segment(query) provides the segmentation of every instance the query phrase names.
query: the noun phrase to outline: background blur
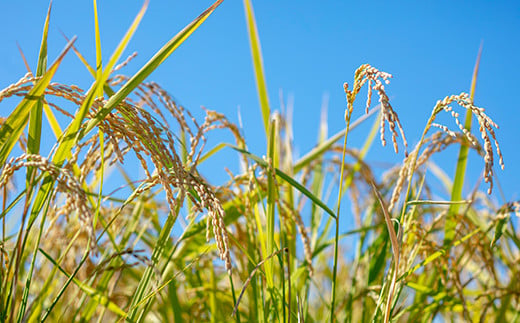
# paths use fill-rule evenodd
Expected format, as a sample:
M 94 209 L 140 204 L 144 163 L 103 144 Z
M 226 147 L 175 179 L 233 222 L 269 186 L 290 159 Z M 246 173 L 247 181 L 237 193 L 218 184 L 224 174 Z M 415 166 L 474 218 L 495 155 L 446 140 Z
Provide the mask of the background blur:
M 272 110 L 280 110 L 280 92 L 286 105 L 293 102 L 294 140 L 301 156 L 315 145 L 323 100 L 328 102 L 329 136 L 344 128 L 343 113 L 346 106 L 342 83 L 353 82 L 354 71 L 363 63 L 368 63 L 381 70 L 393 74 L 394 78 L 386 88 L 392 104 L 399 115 L 411 148 L 417 142 L 436 101 L 448 95 L 468 91 L 479 46 L 483 41 L 483 51 L 474 104 L 484 108 L 500 127 L 497 133 L 506 164 L 505 172 L 494 167 L 504 195 L 496 194 L 498 203 L 519 198 L 520 160 L 520 115 L 517 101 L 520 45 L 520 1 L 476 1 L 455 3 L 444 1 L 402 2 L 398 5 L 379 1 L 345 3 L 340 1 L 253 1 L 264 60 L 264 65 Z M 194 111 L 203 106 L 226 114 L 230 120 L 238 123 L 240 114 L 248 148 L 259 155 L 265 154 L 265 143 L 251 60 L 242 1 L 226 0 L 210 18 L 148 79 L 159 83 L 175 97 L 179 103 Z M 46 1 L 2 1 L 0 13 L 0 28 L 3 38 L 0 54 L 0 89 L 14 82 L 27 73 L 15 42 L 20 44 L 31 66 L 35 70 L 43 25 L 48 5 Z M 210 5 L 212 1 L 167 1 L 151 0 L 143 20 L 123 57 L 137 50 L 138 56 L 121 72 L 127 74 L 135 72 L 168 40 Z M 59 30 L 71 37 L 77 34 L 76 46 L 92 65 L 95 61 L 94 28 L 92 1 L 54 0 L 52 9 L 49 36 L 49 58 L 56 57 L 66 43 Z M 104 61 L 108 59 L 142 5 L 142 1 L 98 1 Z M 93 78 L 71 51 L 53 80 L 78 85 L 87 90 Z M 202 170 L 213 181 L 221 182 L 228 179 L 223 166 L 236 170 L 239 162 L 230 161 L 225 152 L 219 152 Z M 395 155 L 391 147 L 382 148 L 376 143 L 368 156 L 368 161 L 384 170 L 403 159 L 403 154 Z M 468 193 L 478 181 L 484 166 L 482 159 L 471 155 L 464 193 Z M 454 147 L 434 158 L 451 178 L 454 174 L 458 147 Z M 349 138 L 349 147 L 359 147 L 368 131 L 357 128 Z M 456 129 L 452 118 L 440 118 L 440 122 Z M 362 116 L 364 108 L 360 98 L 355 113 Z M 439 191 L 441 199 L 450 196 Z

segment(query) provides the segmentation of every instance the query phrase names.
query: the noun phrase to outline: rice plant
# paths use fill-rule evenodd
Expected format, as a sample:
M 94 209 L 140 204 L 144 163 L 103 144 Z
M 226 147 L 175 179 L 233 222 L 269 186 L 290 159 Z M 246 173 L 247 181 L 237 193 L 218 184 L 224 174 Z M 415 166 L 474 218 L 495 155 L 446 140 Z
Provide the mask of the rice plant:
M 271 111 L 259 38 L 251 1 L 243 0 L 267 148 L 263 157 L 254 154 L 240 128 L 218 111 L 181 106 L 161 85 L 147 79 L 211 14 L 218 14 L 219 0 L 168 41 L 133 75 L 121 74 L 136 54 L 123 58 L 124 51 L 147 9 L 146 1 L 109 60 L 102 61 L 97 5 L 94 0 L 96 63 L 91 66 L 71 39 L 54 62 L 48 66 L 47 41 L 51 12 L 50 5 L 43 31 L 37 68 L 34 74 L 27 65 L 27 73 L 0 92 L 2 111 L 0 134 L 0 187 L 2 199 L 0 254 L 0 321 L 5 322 L 46 321 L 213 322 L 331 322 L 452 321 L 515 322 L 520 320 L 520 286 L 517 278 L 520 241 L 515 227 L 520 211 L 518 200 L 497 206 L 492 198 L 495 164 L 505 167 L 493 112 L 473 104 L 480 55 L 476 62 L 471 93 L 454 94 L 432 103 L 432 113 L 417 144 L 410 148 L 397 109 L 391 102 L 391 75 L 366 63 L 345 77 L 345 129 L 328 136 L 326 112 L 320 122 L 316 146 L 300 158 L 295 158 L 291 114 Z M 438 200 L 432 181 L 437 167 L 431 158 L 453 144 L 460 148 L 454 179 L 440 177 L 451 200 Z M 65 55 L 76 55 L 92 76 L 92 85 L 86 89 L 52 80 Z M 198 170 L 218 152 L 238 157 L 242 167 L 224 183 L 213 183 Z M 393 149 L 402 161 L 380 175 L 365 158 L 377 135 L 385 147 L 389 130 Z M 478 184 L 468 197 L 461 195 L 469 149 L 482 156 L 483 179 L 489 186 L 483 192 Z M 348 137 L 361 135 L 353 131 L 362 123 L 374 122 L 362 147 L 352 147 Z M 233 139 L 207 148 L 207 139 L 225 132 Z M 345 231 L 339 219 L 354 216 L 356 230 Z M 434 122 L 440 113 L 448 113 L 454 120 L 453 126 Z M 54 134 L 42 134 L 42 123 L 48 122 Z M 476 119 L 478 131 L 471 130 L 471 120 Z M 345 240 L 356 241 L 347 251 Z M 464 125 L 458 118 L 465 111 Z

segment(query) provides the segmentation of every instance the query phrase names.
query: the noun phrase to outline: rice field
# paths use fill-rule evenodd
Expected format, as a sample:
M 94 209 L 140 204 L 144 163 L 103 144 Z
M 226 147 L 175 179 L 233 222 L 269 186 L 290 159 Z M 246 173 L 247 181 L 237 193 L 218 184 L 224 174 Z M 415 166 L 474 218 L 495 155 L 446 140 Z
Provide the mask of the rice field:
M 450 93 L 431 104 L 431 113 L 420 138 L 408 138 L 391 99 L 392 75 L 369 64 L 361 65 L 344 79 L 345 104 L 343 116 L 346 125 L 340 132 L 328 135 L 326 117 L 317 124 L 320 136 L 312 149 L 295 158 L 291 116 L 271 109 L 254 11 L 250 0 L 243 1 L 264 133 L 267 149 L 262 156 L 253 153 L 240 127 L 222 113 L 204 108 L 195 109 L 179 104 L 165 88 L 147 78 L 211 15 L 217 15 L 222 0 L 218 0 L 166 43 L 133 76 L 122 73 L 136 55 L 123 55 L 148 6 L 146 1 L 109 59 L 102 61 L 97 8 L 95 14 L 96 63 L 91 66 L 70 38 L 59 57 L 48 57 L 47 43 L 52 3 L 43 28 L 37 69 L 32 72 L 22 53 L 28 72 L 0 91 L 0 104 L 3 108 L 0 123 L 0 193 L 2 203 L 0 249 L 0 321 L 5 322 L 327 322 L 427 322 L 436 321 L 520 322 L 519 237 L 517 228 L 520 205 L 518 200 L 496 206 L 494 174 L 504 168 L 498 125 L 492 120 L 493 112 L 473 104 L 480 59 L 478 55 L 469 93 Z M 76 55 L 94 79 L 89 89 L 53 79 L 65 56 Z M 226 183 L 213 183 L 199 172 L 218 153 L 228 153 L 230 164 L 239 161 L 241 170 L 234 172 L 221 165 L 214 171 L 229 173 Z M 372 145 L 381 145 L 395 152 L 400 162 L 380 173 L 364 158 Z M 435 177 L 433 157 L 450 147 L 458 151 L 453 178 Z M 476 180 L 465 176 L 470 151 L 477 152 L 486 188 L 476 185 L 469 196 L 462 191 L 465 181 L 474 186 Z M 433 180 L 441 181 L 452 199 L 438 201 Z M 353 217 L 356 228 L 347 232 L 341 225 L 344 217 Z M 352 135 L 365 137 L 362 147 L 351 146 Z M 352 133 L 361 124 L 371 124 L 368 134 Z M 453 119 L 448 125 L 439 120 L 440 114 Z M 42 132 L 42 124 L 49 124 L 52 134 Z M 218 144 L 206 144 L 214 137 Z

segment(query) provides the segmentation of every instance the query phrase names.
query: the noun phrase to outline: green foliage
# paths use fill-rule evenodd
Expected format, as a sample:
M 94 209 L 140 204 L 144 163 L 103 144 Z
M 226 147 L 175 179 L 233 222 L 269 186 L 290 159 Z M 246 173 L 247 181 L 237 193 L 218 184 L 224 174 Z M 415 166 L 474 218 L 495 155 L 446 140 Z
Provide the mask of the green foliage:
M 520 203 L 512 201 L 500 207 L 478 189 L 463 197 L 463 186 L 469 149 L 474 150 L 486 161 L 486 175 L 494 156 L 491 145 L 496 124 L 473 103 L 476 71 L 470 95 L 449 96 L 435 104 L 418 145 L 408 154 L 403 129 L 382 84 L 392 76 L 365 63 L 355 71 L 352 85 L 344 84 L 346 98 L 345 129 L 329 137 L 325 112 L 319 127 L 317 145 L 298 160 L 293 160 L 292 121 L 270 110 L 259 37 L 251 1 L 243 0 L 267 149 L 263 158 L 251 153 L 237 126 L 217 111 L 204 110 L 205 118 L 201 123 L 157 84 L 144 82 L 218 7 L 217 1 L 170 40 L 133 76 L 116 75 L 116 67 L 147 8 L 147 0 L 108 61 L 103 62 L 96 0 L 94 0 L 95 67 L 90 65 L 71 40 L 52 65 L 47 67 L 47 40 L 52 7 L 48 7 L 36 70 L 0 92 L 0 98 L 19 97 L 18 103 L 1 111 L 12 111 L 0 123 L 0 182 L 2 234 L 0 242 L 0 321 L 118 321 L 305 322 L 430 321 L 436 318 L 471 321 L 517 321 L 520 304 L 517 260 L 520 241 L 514 226 Z M 394 149 L 398 150 L 397 136 L 402 137 L 405 151 L 403 161 L 379 177 L 365 159 L 376 136 L 388 124 Z M 226 183 L 211 185 L 197 170 L 217 153 L 238 154 L 244 167 Z M 51 83 L 58 67 L 71 48 L 94 78 L 87 92 L 67 84 Z M 436 169 L 431 157 L 453 144 L 461 145 L 455 178 L 446 180 L 447 192 L 430 185 L 429 170 Z M 449 105 L 457 104 L 466 111 L 466 130 L 455 132 L 433 122 L 441 111 L 453 112 Z M 359 135 L 354 130 L 378 111 L 377 117 L 361 149 L 352 148 L 346 137 Z M 232 134 L 234 142 L 220 142 L 212 149 L 205 149 L 205 137 L 218 135 L 219 130 Z M 363 86 L 368 85 L 367 114 L 354 120 Z M 49 122 L 56 137 L 51 150 L 41 132 L 42 122 Z M 483 145 L 469 134 L 471 117 L 477 120 Z M 124 161 L 127 155 L 138 159 L 140 171 L 130 171 Z M 347 233 L 339 220 L 353 215 L 356 227 Z M 107 193 L 106 182 L 120 179 L 119 190 Z M 370 110 L 372 92 L 378 95 L 380 104 Z M 450 201 L 437 200 L 441 194 L 452 196 Z M 16 180 L 25 171 L 25 186 Z M 8 231 L 7 223 L 17 223 L 14 231 Z M 63 99 L 73 106 L 60 106 Z M 435 125 L 441 131 L 429 133 Z

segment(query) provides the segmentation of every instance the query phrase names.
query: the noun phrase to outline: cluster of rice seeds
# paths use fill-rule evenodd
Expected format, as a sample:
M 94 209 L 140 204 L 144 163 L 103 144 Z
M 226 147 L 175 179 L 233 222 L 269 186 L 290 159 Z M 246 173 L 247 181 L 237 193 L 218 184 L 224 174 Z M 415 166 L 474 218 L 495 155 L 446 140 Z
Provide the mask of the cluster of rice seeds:
M 141 83 L 133 93 L 140 99 L 135 105 L 142 106 L 146 105 L 151 108 L 158 117 L 164 124 L 169 124 L 163 112 L 163 108 L 172 115 L 180 128 L 180 131 L 185 133 L 189 139 L 189 150 L 187 146 L 187 161 L 191 169 L 194 169 L 197 165 L 205 145 L 206 141 L 205 134 L 210 131 L 216 129 L 227 129 L 232 133 L 235 138 L 236 142 L 239 146 L 245 146 L 245 142 L 236 125 L 230 122 L 225 116 L 214 111 L 203 108 L 206 113 L 205 121 L 201 126 L 194 116 L 182 106 L 177 104 L 170 94 L 155 82 Z M 117 85 L 128 79 L 123 75 L 118 75 L 109 81 L 111 85 Z M 133 102 L 129 99 L 128 102 Z
M 209 186 L 203 183 L 198 179 L 191 176 L 190 186 L 196 191 L 200 198 L 200 204 L 198 201 L 195 205 L 195 210 L 208 209 L 207 220 L 207 232 L 206 237 L 209 241 L 211 227 L 213 227 L 213 232 L 219 253 L 219 256 L 221 260 L 225 261 L 225 267 L 229 274 L 231 274 L 231 258 L 229 250 L 229 240 L 224 221 L 224 209 L 214 193 Z M 192 201 L 197 202 L 193 198 Z
M 236 127 L 221 115 L 208 110 L 204 125 L 199 125 L 191 113 L 175 103 L 167 93 L 154 83 L 149 83 L 145 93 L 145 86 L 141 86 L 141 100 L 153 109 L 166 125 L 167 123 L 160 109 L 153 101 L 154 96 L 158 98 L 162 104 L 173 115 L 180 126 L 189 136 L 191 145 L 188 159 L 191 163 L 190 171 L 187 172 L 175 150 L 173 135 L 150 114 L 145 110 L 127 102 L 122 103 L 118 108 L 118 113 L 110 113 L 100 125 L 107 139 L 109 149 L 105 151 L 107 158 L 115 155 L 108 163 L 112 164 L 116 161 L 123 162 L 125 154 L 133 150 L 147 175 L 148 188 L 161 183 L 165 190 L 170 209 L 175 209 L 174 188 L 179 190 L 178 200 L 182 202 L 188 187 L 197 186 L 199 192 L 206 192 L 202 196 L 209 199 L 201 204 L 198 209 L 208 208 L 208 219 L 213 219 L 212 223 L 221 258 L 225 260 L 227 269 L 231 270 L 231 264 L 228 247 L 228 239 L 223 220 L 224 211 L 215 195 L 208 186 L 198 179 L 194 180 L 195 168 L 205 143 L 204 133 L 215 128 L 228 128 L 239 139 L 243 142 Z M 89 140 L 79 143 L 67 165 L 77 164 L 80 153 L 85 146 L 90 145 L 81 166 L 80 182 L 94 169 L 99 169 L 99 139 L 95 133 Z M 84 100 L 83 92 L 79 87 L 53 83 L 45 90 L 45 95 L 61 97 L 79 106 Z M 11 96 L 25 96 L 38 79 L 29 73 L 16 83 L 0 91 L 0 101 Z M 75 206 L 76 200 L 86 201 L 85 197 L 77 199 L 68 199 L 66 203 L 60 210 L 60 215 L 78 208 L 84 216 L 87 205 Z M 106 102 L 101 98 L 97 98 L 88 116 L 92 118 L 95 114 Z M 51 102 L 45 102 L 64 115 L 73 119 L 73 115 Z M 111 80 L 111 85 L 117 85 L 128 79 L 124 75 Z M 156 172 L 151 175 L 145 156 L 149 157 L 154 165 Z M 197 130 L 195 135 L 186 121 L 186 114 Z M 71 166 L 67 166 L 59 171 L 69 174 Z M 72 192 L 83 192 L 79 185 Z M 5 174 L 9 174 L 11 167 L 5 167 Z M 32 166 L 33 161 L 27 161 L 24 165 Z M 120 141 L 125 142 L 126 147 L 121 148 Z M 11 176 L 4 176 L 2 180 L 7 181 Z M 90 224 L 86 229 L 93 232 Z M 62 185 L 59 181 L 58 186 L 67 189 Z M 41 167 L 47 162 L 42 160 Z M 197 204 L 197 199 L 191 198 Z M 220 125 L 213 124 L 220 121 Z M 207 232 L 211 232 L 210 225 Z M 17 165 L 18 169 L 23 165 Z
M 79 218 L 83 228 L 87 233 L 90 238 L 90 249 L 96 252 L 97 248 L 96 239 L 93 227 L 92 218 L 92 214 L 89 208 L 86 204 L 87 198 L 85 193 L 71 171 L 65 168 L 60 168 L 55 165 L 44 157 L 39 155 L 23 154 L 16 158 L 11 158 L 4 166 L 0 175 L 0 187 L 5 185 L 9 180 L 13 176 L 14 172 L 24 167 L 33 167 L 47 173 L 57 181 L 57 191 L 67 194 L 66 210 L 77 210 Z
M 99 138 L 99 134 L 96 132 L 87 140 L 79 143 L 75 146 L 72 154 L 65 167 L 72 169 L 73 165 L 78 164 L 80 170 L 79 181 L 80 183 L 84 183 L 87 178 L 87 176 L 93 172 L 98 171 L 101 167 L 101 151 Z M 103 158 L 105 161 L 105 165 L 112 165 L 117 161 L 120 156 L 116 152 L 119 148 L 110 140 L 108 140 L 103 149 L 104 154 Z M 80 162 L 80 154 L 86 147 L 88 147 L 87 151 L 82 157 Z
M 32 73 L 27 73 L 17 82 L 13 84 L 12 84 L 0 91 L 0 103 L 4 98 L 8 98 L 21 92 L 25 93 L 19 96 L 24 96 L 32 87 L 32 85 L 28 85 L 26 84 L 31 83 L 37 80 L 37 78 L 33 77 Z
M 167 201 L 171 210 L 181 207 L 185 196 L 188 196 L 194 205 L 194 210 L 201 212 L 205 208 L 208 212 L 208 236 L 212 226 L 220 258 L 225 261 L 227 270 L 231 271 L 231 261 L 228 238 L 223 218 L 224 211 L 220 202 L 209 186 L 198 177 L 194 169 L 186 169 L 175 149 L 175 141 L 171 132 L 147 111 L 128 103 L 123 103 L 118 108 L 118 113 L 111 114 L 99 125 L 114 147 L 121 141 L 125 143 L 127 148 L 131 149 L 136 155 L 147 175 L 147 182 L 151 184 L 161 184 L 165 190 Z M 146 157 L 150 158 L 155 170 L 152 175 L 150 172 Z M 196 191 L 200 201 L 189 193 L 190 188 Z M 197 131 L 204 134 L 205 129 Z M 202 127 L 209 126 L 205 123 Z M 123 159 L 122 155 L 117 159 Z M 121 150 L 115 153 L 120 154 Z
M 115 66 L 111 73 L 109 74 L 112 74 L 128 65 L 131 60 L 135 58 L 138 54 L 137 52 L 133 52 L 132 54 L 128 56 L 126 60 L 119 64 Z
M 169 124 L 163 112 L 162 108 L 165 108 L 174 118 L 180 127 L 180 131 L 186 134 L 190 141 L 189 151 L 187 151 L 187 159 L 190 164 L 195 165 L 198 159 L 193 160 L 195 155 L 200 156 L 195 151 L 202 138 L 203 142 L 202 147 L 199 147 L 199 152 L 202 151 L 205 140 L 206 139 L 199 134 L 205 127 L 200 125 L 194 116 L 180 105 L 177 104 L 170 95 L 155 82 L 153 82 L 140 84 L 134 92 L 134 94 L 140 99 L 135 105 L 142 107 L 146 105 L 151 108 L 158 117 L 164 124 Z M 127 79 L 127 76 L 119 75 L 111 80 L 111 84 L 116 85 L 122 81 Z M 193 125 L 191 128 L 187 121 L 190 120 Z M 197 129 L 197 134 L 194 134 L 192 128 Z
M 79 106 L 84 100 L 83 90 L 74 85 L 65 85 L 57 83 L 50 83 L 45 90 L 44 95 L 50 95 L 63 98 Z M 40 79 L 40 77 L 35 77 L 30 73 L 28 73 L 17 82 L 0 91 L 0 102 L 4 99 L 12 96 L 25 97 L 32 88 L 34 83 Z M 71 114 L 61 109 L 53 103 L 45 102 L 56 108 L 69 117 L 73 117 Z
M 408 144 L 401 124 L 397 114 L 393 109 L 386 93 L 384 84 L 389 84 L 389 80 L 393 76 L 388 73 L 380 71 L 368 64 L 365 64 L 356 69 L 354 85 L 352 90 L 348 89 L 348 83 L 344 83 L 344 88 L 347 98 L 347 110 L 345 116 L 346 118 L 350 116 L 353 110 L 353 104 L 358 93 L 365 83 L 368 83 L 368 91 L 366 105 L 366 114 L 371 104 L 372 92 L 376 91 L 379 97 L 379 101 L 381 110 L 380 137 L 382 145 L 386 146 L 385 131 L 385 122 L 388 122 L 392 137 L 393 146 L 396 153 L 398 152 L 397 138 L 398 134 L 396 127 L 399 129 L 405 149 L 405 155 L 408 155 L 407 150 Z
M 489 184 L 488 194 L 491 194 L 493 186 L 493 175 L 494 155 L 491 140 L 492 139 L 495 145 L 497 154 L 499 157 L 499 163 L 502 169 L 504 169 L 503 157 L 493 128 L 498 129 L 498 125 L 489 117 L 484 113 L 485 109 L 474 106 L 467 93 L 460 93 L 462 94 L 448 96 L 443 99 L 438 101 L 434 109 L 434 117 L 441 111 L 445 111 L 451 114 L 460 130 L 464 135 L 473 145 L 477 145 L 477 142 L 475 138 L 463 125 L 459 120 L 459 114 L 449 105 L 454 102 L 473 113 L 477 119 L 479 126 L 479 131 L 484 142 L 484 148 L 485 154 L 484 159 L 485 163 L 484 178 L 485 182 Z M 446 131 L 449 135 L 453 135 L 453 132 L 447 129 L 447 127 L 437 124 L 432 125 Z
M 402 167 L 400 167 L 396 183 L 390 200 L 389 209 L 390 213 L 392 211 L 399 199 L 405 181 L 410 175 L 412 173 L 428 161 L 432 155 L 445 149 L 450 145 L 454 143 L 463 143 L 464 139 L 462 134 L 449 132 L 440 131 L 425 140 L 428 144 L 417 159 L 415 166 L 415 169 L 411 169 L 413 158 L 418 152 L 416 150 L 421 147 L 417 146 L 412 153 L 403 160 Z M 472 147 L 478 151 L 476 152 L 481 152 L 481 148 L 477 141 L 475 146 Z

